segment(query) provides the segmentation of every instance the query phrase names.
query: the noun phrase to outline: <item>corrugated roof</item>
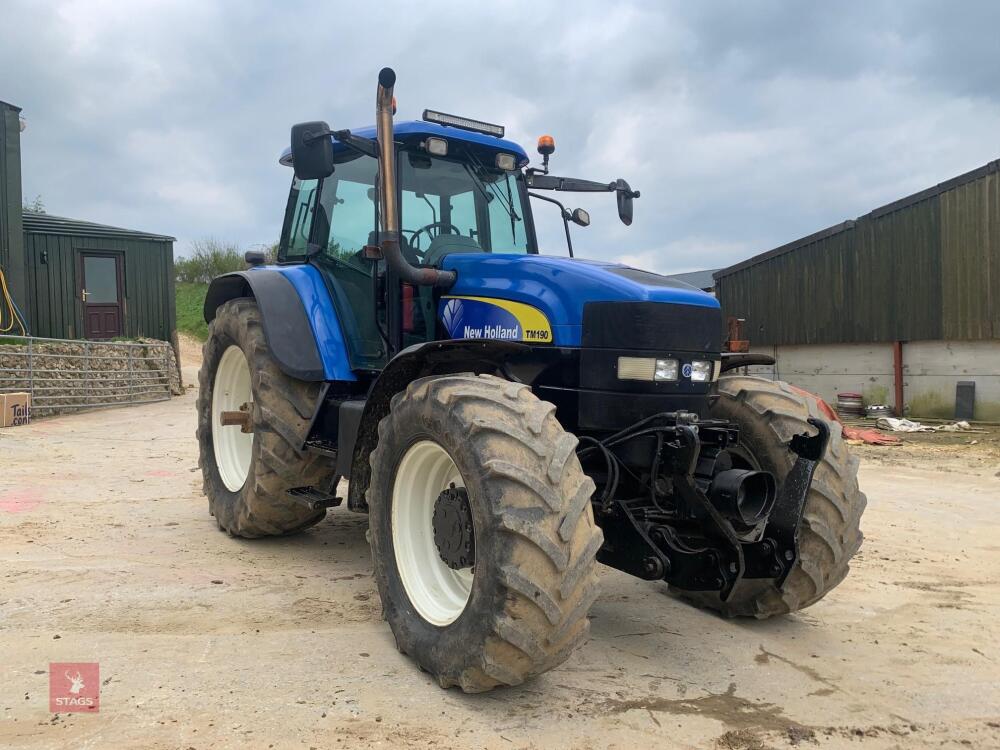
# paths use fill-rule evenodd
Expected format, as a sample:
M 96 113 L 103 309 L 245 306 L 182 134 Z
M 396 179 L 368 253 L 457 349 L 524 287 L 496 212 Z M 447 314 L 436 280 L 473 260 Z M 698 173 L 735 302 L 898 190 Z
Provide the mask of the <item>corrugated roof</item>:
M 711 289 L 716 285 L 713 276 L 719 269 L 711 269 L 677 274 L 669 274 L 667 277 L 690 285 L 703 290 Z
M 856 221 L 869 216 L 875 218 L 897 211 L 978 179 L 986 175 L 1000 170 L 1000 159 L 989 162 L 980 167 L 926 189 L 874 209 L 855 220 L 848 220 L 752 257 L 746 260 L 715 272 L 713 277 L 717 280 L 770 259 L 798 249 L 854 227 Z
M 112 226 L 25 210 L 22 212 L 24 232 L 35 234 L 51 234 L 96 237 L 123 237 L 155 241 L 176 241 L 174 237 L 135 230 L 131 230 Z

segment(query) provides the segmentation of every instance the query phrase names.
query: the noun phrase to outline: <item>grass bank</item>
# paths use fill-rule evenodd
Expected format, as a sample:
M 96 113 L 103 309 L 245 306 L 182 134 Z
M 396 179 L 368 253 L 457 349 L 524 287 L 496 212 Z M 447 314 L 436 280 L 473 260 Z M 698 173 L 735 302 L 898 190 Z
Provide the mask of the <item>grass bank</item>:
M 176 283 L 176 292 L 177 330 L 189 334 L 203 342 L 207 337 L 207 325 L 203 318 L 203 306 L 208 285 L 204 283 Z

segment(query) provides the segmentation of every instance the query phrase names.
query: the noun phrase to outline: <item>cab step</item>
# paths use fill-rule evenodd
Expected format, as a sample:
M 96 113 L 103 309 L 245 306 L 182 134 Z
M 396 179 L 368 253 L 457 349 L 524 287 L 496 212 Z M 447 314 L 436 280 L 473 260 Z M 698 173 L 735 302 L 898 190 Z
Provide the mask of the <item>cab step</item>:
M 338 454 L 336 442 L 320 438 L 315 438 L 305 442 L 304 447 L 309 452 L 330 457 L 336 458 Z
M 313 511 L 328 508 L 339 506 L 342 502 L 343 498 L 326 493 L 312 486 L 305 486 L 288 489 L 285 494 L 292 500 L 297 503 L 303 504 Z

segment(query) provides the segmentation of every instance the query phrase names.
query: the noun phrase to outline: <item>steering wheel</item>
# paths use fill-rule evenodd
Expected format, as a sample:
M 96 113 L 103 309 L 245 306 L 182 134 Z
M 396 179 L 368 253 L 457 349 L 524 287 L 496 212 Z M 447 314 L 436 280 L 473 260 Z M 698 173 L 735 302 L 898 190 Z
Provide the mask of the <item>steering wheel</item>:
M 415 231 L 409 238 L 410 245 L 414 252 L 423 255 L 418 238 L 421 233 L 426 232 L 431 240 L 438 236 L 445 233 L 449 234 L 462 235 L 461 230 L 456 226 L 450 222 L 436 221 L 428 224 Z M 431 230 L 438 230 L 432 237 Z

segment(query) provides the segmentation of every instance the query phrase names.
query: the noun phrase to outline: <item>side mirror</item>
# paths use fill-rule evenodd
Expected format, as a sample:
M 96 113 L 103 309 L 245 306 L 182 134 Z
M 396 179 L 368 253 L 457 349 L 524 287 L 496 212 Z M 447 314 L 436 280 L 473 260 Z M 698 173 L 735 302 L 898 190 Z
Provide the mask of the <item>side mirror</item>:
M 622 179 L 618 179 L 615 184 L 619 219 L 627 226 L 631 225 L 633 218 L 633 198 L 639 197 L 639 191 L 633 192 L 627 182 Z
M 334 172 L 334 158 L 333 147 L 328 124 L 321 121 L 294 124 L 291 129 L 291 147 L 293 166 L 296 177 L 302 180 L 323 179 Z
M 571 212 L 570 218 L 574 223 L 580 226 L 585 227 L 590 225 L 590 219 L 589 212 L 581 208 L 576 208 Z

